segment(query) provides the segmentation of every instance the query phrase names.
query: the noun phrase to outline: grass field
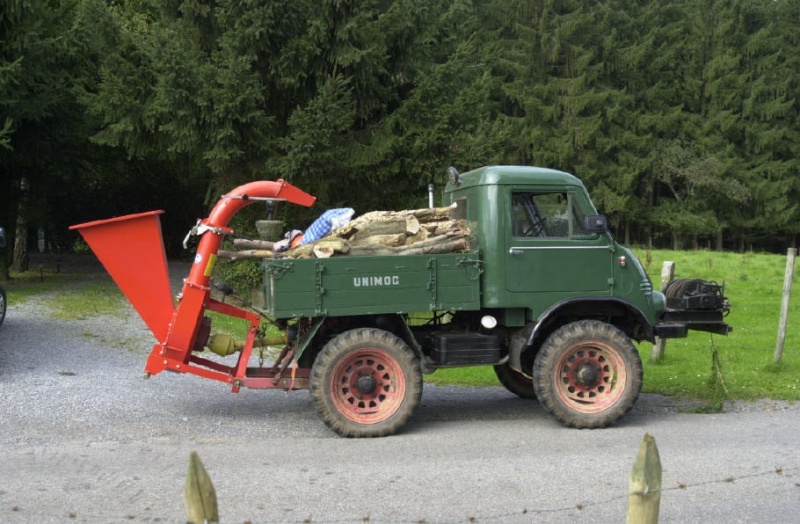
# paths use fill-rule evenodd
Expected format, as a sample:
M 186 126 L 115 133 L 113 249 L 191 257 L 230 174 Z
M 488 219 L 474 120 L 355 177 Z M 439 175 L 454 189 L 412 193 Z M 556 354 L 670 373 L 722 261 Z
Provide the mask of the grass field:
M 641 344 L 640 351 L 644 364 L 645 378 L 644 391 L 697 396 L 707 393 L 708 378 L 711 374 L 711 351 L 714 344 L 719 355 L 724 383 L 730 398 L 747 399 L 766 397 L 788 400 L 800 400 L 800 296 L 795 289 L 795 300 L 790 304 L 787 332 L 783 354 L 779 363 L 773 363 L 776 345 L 786 261 L 785 255 L 722 253 L 706 251 L 686 252 L 652 251 L 648 270 L 654 283 L 658 286 L 662 262 L 669 259 L 676 263 L 676 277 L 697 277 L 725 284 L 725 292 L 732 305 L 727 321 L 735 330 L 725 338 L 697 332 L 684 339 L 670 340 L 667 344 L 664 359 L 657 364 L 649 363 L 651 344 Z M 644 251 L 637 254 L 644 264 L 648 258 Z
M 788 328 L 783 356 L 779 363 L 773 363 L 776 343 L 786 259 L 783 255 L 724 253 L 705 251 L 677 252 L 656 250 L 649 253 L 642 251 L 636 252 L 657 288 L 663 261 L 670 260 L 676 263 L 676 277 L 697 277 L 725 284 L 725 292 L 732 305 L 732 310 L 726 321 L 734 327 L 734 332 L 727 337 L 692 331 L 687 339 L 669 339 L 663 358 L 657 363 L 650 362 L 651 344 L 640 344 L 639 349 L 644 367 L 644 392 L 700 398 L 718 397 L 721 391 L 720 380 L 710 381 L 712 376 L 720 377 L 727 399 L 771 398 L 800 401 L 800 291 L 795 290 L 796 297 L 790 308 Z M 38 272 L 28 272 L 22 275 L 12 275 L 15 279 L 6 285 L 10 305 L 34 296 L 57 317 L 78 319 L 99 314 L 112 314 L 126 302 L 114 285 L 106 281 L 75 286 L 75 276 L 42 274 Z M 499 385 L 490 366 L 441 370 L 425 378 L 428 382 L 469 386 Z M 716 348 L 722 375 L 713 374 L 712 352 Z M 72 288 L 68 294 L 47 294 L 66 286 Z

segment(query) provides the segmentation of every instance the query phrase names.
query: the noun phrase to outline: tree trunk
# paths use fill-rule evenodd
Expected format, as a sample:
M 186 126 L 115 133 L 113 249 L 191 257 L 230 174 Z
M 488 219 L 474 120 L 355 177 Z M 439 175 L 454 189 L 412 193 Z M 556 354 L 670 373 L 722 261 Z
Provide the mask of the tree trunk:
M 5 249 L 0 249 L 0 281 L 7 281 L 10 277 L 7 261 L 5 254 Z
M 12 267 L 19 272 L 24 272 L 28 270 L 29 265 L 29 261 L 27 249 L 27 212 L 28 190 L 29 190 L 27 178 L 23 177 L 20 182 L 20 198 L 18 204 Z

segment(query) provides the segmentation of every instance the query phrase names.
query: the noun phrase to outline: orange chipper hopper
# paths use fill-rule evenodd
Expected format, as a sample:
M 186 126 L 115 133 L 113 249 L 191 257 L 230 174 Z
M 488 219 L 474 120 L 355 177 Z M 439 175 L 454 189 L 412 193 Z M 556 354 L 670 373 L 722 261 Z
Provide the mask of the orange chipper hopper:
M 204 312 L 210 302 L 209 281 L 224 234 L 232 232 L 226 227 L 233 216 L 242 208 L 256 201 L 265 200 L 285 201 L 309 207 L 316 201 L 315 197 L 282 180 L 253 182 L 237 187 L 221 198 L 206 219 L 200 220 L 192 231 L 201 237 L 189 276 L 185 279 L 177 307 L 173 303 L 159 218 L 162 211 L 153 211 L 71 226 L 70 229 L 78 230 L 124 294 L 142 318 L 157 340 L 145 370 L 152 375 L 166 369 L 208 374 L 187 369 L 191 351 L 196 348 Z

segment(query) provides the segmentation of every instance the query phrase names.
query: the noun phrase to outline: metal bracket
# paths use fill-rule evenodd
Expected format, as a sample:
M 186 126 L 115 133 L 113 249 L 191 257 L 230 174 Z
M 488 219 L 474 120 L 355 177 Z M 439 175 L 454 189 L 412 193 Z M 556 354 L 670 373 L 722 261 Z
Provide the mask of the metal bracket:
M 201 236 L 207 232 L 210 232 L 221 235 L 226 235 L 232 233 L 233 229 L 215 226 L 211 226 L 203 222 L 203 220 L 198 220 L 195 226 L 192 227 L 183 240 L 183 245 L 184 249 L 188 249 L 188 242 L 191 236 Z
M 428 289 L 431 295 L 431 299 L 430 306 L 431 310 L 436 310 L 438 305 L 437 302 L 437 264 L 435 258 L 431 258 L 428 260 L 429 278 Z
M 322 262 L 315 262 L 315 299 L 316 297 L 315 312 L 316 315 L 326 315 L 326 311 L 323 307 L 324 303 L 323 296 L 325 292 L 323 285 L 323 275 L 325 268 Z
M 484 271 L 482 266 L 483 262 L 479 259 L 470 259 L 467 257 L 459 257 L 457 261 L 457 265 L 464 267 L 465 272 L 469 281 L 477 281 L 481 275 Z
M 286 273 L 293 270 L 293 262 L 281 262 L 272 260 L 274 261 L 269 262 L 266 268 L 268 274 L 276 280 L 281 278 Z
M 299 359 L 314 337 L 322 324 L 326 318 L 324 315 L 316 318 L 310 328 L 302 339 L 297 341 L 297 348 L 293 358 L 295 362 Z

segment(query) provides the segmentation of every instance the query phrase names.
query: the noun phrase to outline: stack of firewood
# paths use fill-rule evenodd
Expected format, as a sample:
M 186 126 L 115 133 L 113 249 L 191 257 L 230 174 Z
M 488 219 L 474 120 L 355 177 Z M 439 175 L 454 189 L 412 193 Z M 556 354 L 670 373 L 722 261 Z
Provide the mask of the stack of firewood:
M 234 239 L 233 244 L 236 250 L 219 252 L 219 256 L 233 260 L 251 258 L 269 258 L 277 256 L 295 258 L 328 258 L 335 255 L 415 255 L 436 253 L 469 252 L 469 230 L 465 219 L 452 219 L 453 206 L 399 211 L 373 211 L 360 216 L 315 242 L 303 245 L 278 253 L 274 251 L 275 243 L 261 240 Z

